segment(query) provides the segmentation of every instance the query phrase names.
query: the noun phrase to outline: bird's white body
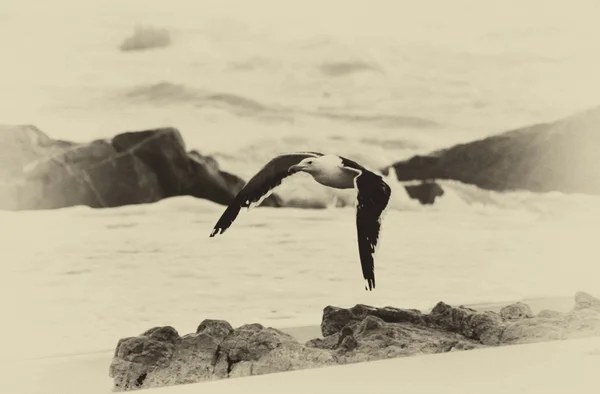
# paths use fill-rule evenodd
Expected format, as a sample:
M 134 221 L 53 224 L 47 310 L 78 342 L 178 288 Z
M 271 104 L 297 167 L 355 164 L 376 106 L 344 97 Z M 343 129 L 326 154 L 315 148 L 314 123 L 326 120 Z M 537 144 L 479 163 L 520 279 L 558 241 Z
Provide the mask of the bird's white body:
M 324 156 L 302 160 L 296 167 L 311 175 L 315 181 L 325 186 L 340 189 L 348 189 L 355 188 L 355 184 L 354 179 L 361 174 L 361 171 L 349 168 L 344 166 L 339 156 L 333 155 L 324 155 Z

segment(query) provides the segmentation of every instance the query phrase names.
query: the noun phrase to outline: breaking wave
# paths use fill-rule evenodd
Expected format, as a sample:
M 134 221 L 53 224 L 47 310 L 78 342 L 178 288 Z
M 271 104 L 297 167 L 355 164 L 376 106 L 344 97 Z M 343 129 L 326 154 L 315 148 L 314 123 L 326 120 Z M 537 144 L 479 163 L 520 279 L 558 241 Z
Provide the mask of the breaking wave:
M 524 191 L 502 192 L 483 190 L 475 186 L 449 181 L 440 182 L 445 192 L 443 196 L 438 198 L 434 205 L 422 205 L 417 201 L 409 198 L 403 189 L 404 183 L 395 182 L 388 177 L 387 181 L 392 188 L 392 198 L 388 209 L 392 211 L 409 212 L 432 212 L 444 216 L 457 216 L 454 220 L 460 220 L 461 215 L 466 220 L 472 215 L 494 216 L 503 215 L 532 215 L 540 220 L 567 219 L 575 219 L 592 224 L 598 221 L 593 219 L 600 216 L 600 196 L 572 195 L 555 192 L 538 194 Z M 299 174 L 292 180 L 286 180 L 276 189 L 276 193 L 284 199 L 291 208 L 254 208 L 253 211 L 264 209 L 273 210 L 298 208 L 305 209 L 354 209 L 356 197 L 354 190 L 336 190 L 318 185 L 307 175 Z M 169 198 L 156 203 L 107 209 L 100 211 L 78 207 L 68 208 L 64 210 L 76 211 L 84 215 L 110 214 L 108 210 L 120 217 L 127 216 L 128 212 L 135 214 L 156 210 L 174 212 L 185 214 L 211 214 L 222 211 L 223 206 L 209 201 L 186 196 Z
M 499 192 L 486 190 L 456 181 L 439 181 L 444 191 L 444 195 L 437 198 L 434 205 L 422 205 L 416 200 L 410 198 L 404 189 L 406 183 L 396 182 L 392 176 L 388 176 L 386 180 L 392 189 L 392 196 L 389 206 L 389 210 L 402 211 L 435 211 L 440 213 L 459 214 L 477 214 L 481 215 L 518 214 L 535 215 L 541 219 L 562 218 L 587 218 L 600 217 L 600 197 L 584 195 L 571 195 L 558 192 L 544 193 L 536 193 L 524 191 Z M 284 182 L 277 191 L 282 198 L 300 208 L 329 208 L 354 207 L 356 198 L 354 190 L 336 190 L 322 187 L 306 177 L 304 179 Z

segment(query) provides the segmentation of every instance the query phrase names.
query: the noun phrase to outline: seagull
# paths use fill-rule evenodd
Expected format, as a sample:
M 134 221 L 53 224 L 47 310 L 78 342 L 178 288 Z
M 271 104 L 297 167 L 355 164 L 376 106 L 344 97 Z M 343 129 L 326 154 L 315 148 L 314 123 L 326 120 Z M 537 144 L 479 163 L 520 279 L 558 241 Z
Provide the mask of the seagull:
M 243 207 L 249 209 L 258 205 L 273 192 L 275 188 L 281 184 L 284 179 L 294 174 L 301 172 L 310 174 L 315 181 L 322 185 L 337 189 L 355 189 L 357 193 L 356 220 L 359 255 L 364 279 L 366 280 L 365 289 L 370 291 L 375 288 L 374 257 L 377 249 L 382 221 L 391 195 L 391 189 L 381 176 L 374 173 L 354 161 L 337 155 L 314 152 L 283 153 L 272 159 L 257 172 L 236 195 L 217 222 L 209 237 L 224 233 L 231 225 Z

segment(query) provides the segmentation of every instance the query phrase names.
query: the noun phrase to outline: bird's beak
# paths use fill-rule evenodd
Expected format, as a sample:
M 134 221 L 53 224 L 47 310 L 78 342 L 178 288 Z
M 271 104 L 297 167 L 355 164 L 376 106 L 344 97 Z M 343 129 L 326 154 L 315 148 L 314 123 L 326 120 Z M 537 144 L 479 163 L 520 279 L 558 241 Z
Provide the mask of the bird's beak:
M 289 167 L 288 172 L 292 173 L 302 171 L 306 168 L 306 165 L 302 164 L 297 164 Z

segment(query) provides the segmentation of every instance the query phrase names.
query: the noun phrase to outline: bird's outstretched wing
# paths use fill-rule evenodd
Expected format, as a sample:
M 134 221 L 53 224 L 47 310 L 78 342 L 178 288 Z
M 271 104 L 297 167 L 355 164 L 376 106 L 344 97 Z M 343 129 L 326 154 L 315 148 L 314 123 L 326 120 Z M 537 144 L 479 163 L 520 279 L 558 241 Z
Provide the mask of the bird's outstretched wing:
M 210 235 L 212 237 L 217 234 L 222 234 L 229 228 L 240 212 L 241 208 L 246 207 L 256 206 L 272 193 L 273 189 L 282 183 L 283 179 L 293 174 L 289 169 L 292 165 L 297 164 L 305 158 L 322 156 L 323 154 L 316 152 L 300 152 L 296 153 L 288 153 L 277 156 L 270 161 L 250 179 L 229 205 L 216 224 Z
M 371 290 L 375 288 L 374 259 L 379 240 L 382 221 L 383 216 L 391 195 L 391 189 L 380 176 L 369 171 L 363 168 L 360 175 L 355 178 L 355 183 L 357 191 L 357 204 L 356 219 L 359 253 L 363 275 L 367 282 L 365 289 Z

